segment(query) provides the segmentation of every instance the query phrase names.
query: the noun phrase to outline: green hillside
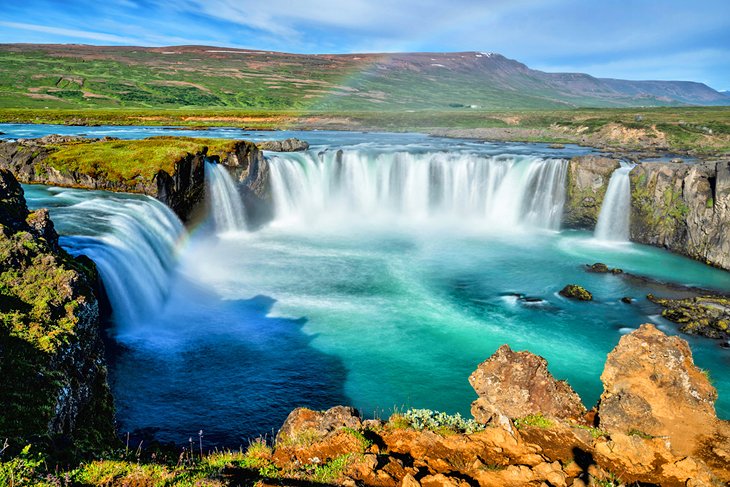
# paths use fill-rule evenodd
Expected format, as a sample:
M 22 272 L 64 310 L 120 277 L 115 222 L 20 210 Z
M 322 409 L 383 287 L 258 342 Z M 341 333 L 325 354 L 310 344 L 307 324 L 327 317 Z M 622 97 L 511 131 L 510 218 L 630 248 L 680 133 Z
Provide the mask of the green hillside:
M 617 80 L 603 80 L 580 74 L 553 74 L 532 70 L 520 63 L 492 53 L 430 53 L 335 55 L 303 55 L 194 46 L 159 48 L 84 46 L 78 45 L 0 45 L 0 108 L 218 108 L 292 110 L 333 110 L 476 109 L 499 110 L 524 109 L 554 109 L 580 107 L 656 106 L 689 104 L 708 105 L 728 104 L 730 98 L 698 83 L 678 82 L 633 82 Z

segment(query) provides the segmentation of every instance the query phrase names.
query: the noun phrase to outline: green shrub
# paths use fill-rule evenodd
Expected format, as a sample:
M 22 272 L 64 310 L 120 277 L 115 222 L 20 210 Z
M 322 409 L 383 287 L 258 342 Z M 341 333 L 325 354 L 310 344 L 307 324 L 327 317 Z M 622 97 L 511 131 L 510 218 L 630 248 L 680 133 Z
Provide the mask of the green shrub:
M 525 427 L 535 427 L 545 429 L 549 428 L 554 426 L 554 422 L 540 413 L 536 413 L 538 414 L 533 414 L 520 418 L 514 420 L 514 424 L 517 429 L 521 429 Z
M 435 411 L 427 409 L 409 409 L 403 416 L 410 426 L 418 430 L 428 430 L 445 433 L 449 432 L 470 434 L 484 429 L 484 425 L 481 424 L 472 419 L 465 419 L 458 413 L 452 415 L 442 412 Z

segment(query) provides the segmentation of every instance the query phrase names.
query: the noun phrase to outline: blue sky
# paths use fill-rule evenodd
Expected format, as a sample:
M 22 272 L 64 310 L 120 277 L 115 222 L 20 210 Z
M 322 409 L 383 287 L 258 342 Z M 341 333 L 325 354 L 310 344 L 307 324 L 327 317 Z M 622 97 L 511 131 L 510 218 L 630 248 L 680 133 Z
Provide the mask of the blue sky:
M 417 0 L 11 0 L 0 0 L 0 42 L 65 43 L 159 46 L 185 44 L 199 44 L 304 53 L 390 52 L 403 51 L 493 51 L 546 71 L 583 71 L 595 76 L 634 79 L 672 79 L 701 81 L 720 91 L 730 89 L 730 1 L 726 0 Z

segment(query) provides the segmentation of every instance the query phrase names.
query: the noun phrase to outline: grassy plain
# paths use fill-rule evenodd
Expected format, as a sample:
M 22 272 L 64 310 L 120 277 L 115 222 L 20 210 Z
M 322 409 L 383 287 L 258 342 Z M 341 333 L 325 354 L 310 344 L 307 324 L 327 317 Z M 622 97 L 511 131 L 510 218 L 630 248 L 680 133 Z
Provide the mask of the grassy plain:
M 249 130 L 312 129 L 351 130 L 416 131 L 440 135 L 498 140 L 563 143 L 577 143 L 620 150 L 651 150 L 704 155 L 723 155 L 730 152 L 730 107 L 657 107 L 651 108 L 599 108 L 593 109 L 492 111 L 471 109 L 358 111 L 264 110 L 220 108 L 196 109 L 27 109 L 0 109 L 0 123 L 35 123 L 93 125 L 140 125 L 179 126 L 203 129 L 216 126 L 239 127 Z

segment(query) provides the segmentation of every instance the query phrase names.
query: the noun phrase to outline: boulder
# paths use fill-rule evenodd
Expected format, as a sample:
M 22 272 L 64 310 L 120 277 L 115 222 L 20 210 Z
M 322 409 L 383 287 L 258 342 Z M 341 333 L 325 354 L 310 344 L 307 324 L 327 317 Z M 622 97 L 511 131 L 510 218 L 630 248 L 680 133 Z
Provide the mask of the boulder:
M 508 345 L 503 345 L 488 359 L 479 365 L 469 378 L 470 383 L 480 397 L 472 403 L 471 411 L 476 420 L 482 423 L 499 422 L 502 417 L 517 418 L 539 413 L 553 418 L 576 418 L 584 414 L 585 408 L 576 392 L 564 381 L 557 381 L 547 369 L 547 361 L 543 358 L 526 351 L 513 352 Z
M 341 406 L 336 406 L 325 411 L 316 411 L 306 408 L 297 408 L 290 413 L 276 436 L 277 443 L 295 440 L 303 435 L 307 435 L 313 438 L 322 438 L 344 427 L 348 427 L 354 429 L 359 429 L 362 424 L 358 411 L 351 407 Z
M 307 150 L 309 148 L 309 144 L 305 141 L 295 138 L 289 138 L 284 140 L 280 140 L 257 142 L 256 144 L 259 149 L 276 152 L 294 152 Z
M 561 295 L 565 297 L 570 299 L 574 299 L 582 301 L 591 301 L 593 298 L 592 294 L 580 285 L 570 284 L 564 287 L 559 293 Z
M 600 428 L 606 431 L 650 437 L 669 437 L 674 446 L 689 453 L 696 437 L 713 431 L 717 421 L 714 404 L 718 394 L 703 371 L 694 365 L 691 351 L 686 341 L 678 337 L 668 336 L 650 324 L 644 324 L 637 330 L 621 338 L 616 348 L 609 354 L 601 379 L 604 385 L 604 390 L 600 398 L 598 412 Z

